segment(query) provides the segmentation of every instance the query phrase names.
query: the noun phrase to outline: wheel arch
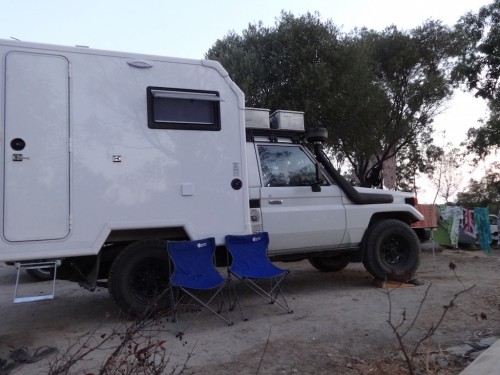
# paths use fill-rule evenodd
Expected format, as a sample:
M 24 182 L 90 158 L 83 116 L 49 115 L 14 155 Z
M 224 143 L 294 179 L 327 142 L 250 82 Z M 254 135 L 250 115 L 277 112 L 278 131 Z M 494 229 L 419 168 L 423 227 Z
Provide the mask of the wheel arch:
M 129 243 L 141 240 L 154 239 L 172 240 L 189 239 L 190 237 L 185 228 L 180 226 L 178 227 L 170 227 L 148 228 L 117 229 L 111 230 L 104 244 L 110 244 L 127 242 Z
M 190 238 L 187 231 L 182 227 L 159 227 L 161 228 L 120 229 L 111 231 L 96 255 L 81 256 L 64 258 L 61 266 L 58 271 L 58 278 L 81 283 L 83 287 L 91 286 L 87 289 L 93 289 L 99 280 L 103 280 L 108 279 L 110 270 L 113 263 L 123 250 L 134 242 L 152 240 L 189 240 Z
M 370 220 L 369 225 L 369 226 L 375 223 L 376 222 L 387 219 L 394 219 L 399 220 L 409 225 L 416 220 L 415 219 L 409 212 L 401 211 L 392 211 L 390 212 L 378 212 L 373 214 Z

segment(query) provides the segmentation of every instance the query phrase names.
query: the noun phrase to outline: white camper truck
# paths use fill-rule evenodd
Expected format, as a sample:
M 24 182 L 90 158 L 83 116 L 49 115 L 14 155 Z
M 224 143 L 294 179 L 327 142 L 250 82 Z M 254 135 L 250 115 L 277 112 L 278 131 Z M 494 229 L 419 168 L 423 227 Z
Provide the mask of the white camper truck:
M 423 218 L 411 204 L 414 199 L 406 193 L 354 188 L 345 182 L 331 165 L 320 148 L 325 135 L 320 128 L 305 136 L 303 113 L 280 111 L 270 117 L 267 110 L 245 109 L 244 95 L 218 63 L 214 61 L 181 59 L 1 40 L 0 45 L 0 110 L 2 154 L 0 261 L 17 263 L 18 269 L 53 266 L 59 278 L 75 281 L 91 290 L 101 283 L 107 285 L 119 308 L 133 315 L 142 311 L 169 284 L 165 240 L 215 237 L 218 245 L 224 246 L 224 235 L 268 231 L 271 239 L 270 254 L 274 259 L 309 259 L 314 266 L 323 271 L 340 270 L 350 261 L 361 260 L 374 276 L 399 280 L 411 278 L 420 263 L 418 239 L 408 224 Z M 157 301 L 158 309 L 167 306 Z

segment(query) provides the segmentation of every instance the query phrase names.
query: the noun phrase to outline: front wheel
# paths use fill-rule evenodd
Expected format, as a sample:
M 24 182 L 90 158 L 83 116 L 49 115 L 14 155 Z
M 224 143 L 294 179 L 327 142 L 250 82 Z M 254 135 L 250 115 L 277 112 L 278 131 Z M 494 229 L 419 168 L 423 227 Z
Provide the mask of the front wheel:
M 121 311 L 132 317 L 136 317 L 165 310 L 170 307 L 170 299 L 167 291 L 169 284 L 169 260 L 166 248 L 165 242 L 161 240 L 145 240 L 132 243 L 123 249 L 113 262 L 110 269 L 108 280 L 108 291 Z
M 349 260 L 347 258 L 339 256 L 334 256 L 330 257 L 313 257 L 308 259 L 312 266 L 318 270 L 322 272 L 337 272 L 343 270 L 349 264 Z
M 420 249 L 419 240 L 417 236 L 410 226 L 399 220 L 391 219 L 386 219 L 375 223 L 368 228 L 368 232 L 365 239 L 364 250 L 363 263 L 365 267 L 375 278 L 383 280 L 389 280 L 401 282 L 407 282 L 413 278 L 420 262 Z

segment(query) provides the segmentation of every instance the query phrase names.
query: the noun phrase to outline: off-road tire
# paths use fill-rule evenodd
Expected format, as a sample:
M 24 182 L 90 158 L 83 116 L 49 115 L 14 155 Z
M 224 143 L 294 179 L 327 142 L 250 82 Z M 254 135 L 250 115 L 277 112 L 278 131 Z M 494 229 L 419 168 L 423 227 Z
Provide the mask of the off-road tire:
M 403 282 L 407 282 L 413 278 L 420 262 L 420 243 L 417 236 L 410 226 L 399 220 L 393 219 L 387 219 L 376 222 L 369 227 L 364 242 L 363 264 L 368 272 L 376 279 Z
M 335 256 L 331 257 L 313 257 L 308 259 L 312 266 L 318 270 L 322 272 L 337 272 L 343 270 L 349 264 L 349 260 L 347 258 L 339 256 Z
M 131 317 L 144 317 L 158 312 L 167 310 L 170 306 L 170 301 L 168 289 L 169 283 L 169 260 L 164 240 L 141 240 L 130 244 L 121 251 L 112 263 L 108 278 L 108 290 L 118 308 L 127 315 Z

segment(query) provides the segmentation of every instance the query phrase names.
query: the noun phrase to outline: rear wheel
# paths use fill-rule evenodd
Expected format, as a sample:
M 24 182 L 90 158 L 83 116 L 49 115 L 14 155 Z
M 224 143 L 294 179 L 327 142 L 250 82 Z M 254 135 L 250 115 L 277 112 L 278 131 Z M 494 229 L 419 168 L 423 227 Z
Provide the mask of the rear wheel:
M 108 279 L 108 290 L 120 310 L 130 316 L 135 317 L 165 310 L 171 306 L 167 290 L 169 283 L 169 263 L 165 242 L 161 240 L 145 240 L 135 242 L 124 248 L 112 263 Z
M 313 257 L 308 259 L 312 266 L 318 270 L 322 272 L 335 272 L 340 271 L 347 267 L 349 261 L 347 258 L 339 256 L 335 256 L 331 257 Z
M 26 269 L 26 271 L 31 278 L 37 281 L 43 281 L 52 280 L 54 276 L 53 272 L 51 269 L 43 268 L 36 268 L 34 269 Z
M 375 278 L 383 280 L 390 280 L 402 282 L 406 282 L 412 279 L 419 265 L 420 260 L 419 256 L 420 251 L 419 240 L 417 236 L 410 226 L 399 220 L 391 219 L 387 219 L 375 223 L 369 228 L 365 241 L 363 263 L 365 267 Z

